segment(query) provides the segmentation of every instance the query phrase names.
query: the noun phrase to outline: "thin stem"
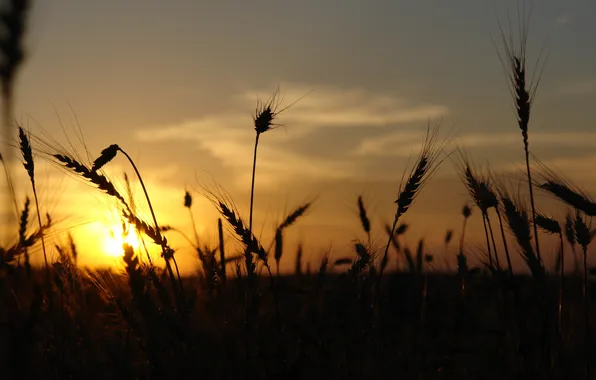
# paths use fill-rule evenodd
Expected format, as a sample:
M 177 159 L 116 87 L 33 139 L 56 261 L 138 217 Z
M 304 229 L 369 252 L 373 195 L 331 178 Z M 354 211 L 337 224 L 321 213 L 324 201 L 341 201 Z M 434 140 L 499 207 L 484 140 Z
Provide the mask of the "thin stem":
M 466 274 L 460 267 L 459 257 L 457 257 L 457 260 L 458 272 L 460 276 L 460 284 L 462 299 L 465 295 L 465 278 Z M 467 223 L 468 217 L 464 217 L 461 236 L 460 238 L 459 251 L 459 255 L 463 256 L 464 255 L 463 250 L 464 240 Z
M 584 266 L 583 281 L 584 312 L 585 334 L 585 338 L 584 342 L 585 346 L 585 358 L 586 374 L 589 375 L 591 366 L 590 364 L 591 352 L 591 343 L 590 316 L 588 286 L 588 282 L 587 278 L 588 274 L 587 263 L 587 247 L 583 247 L 583 262 Z
M 462 228 L 462 232 L 460 237 L 459 248 L 459 252 L 463 254 L 463 247 L 465 234 L 467 223 L 467 217 L 464 217 L 463 225 Z
M 484 228 L 485 232 L 487 248 L 488 252 L 489 260 L 489 265 L 492 272 L 493 266 L 493 260 L 489 238 L 489 235 L 487 227 L 487 216 L 485 211 L 482 211 L 483 223 Z
M 272 289 L 272 293 L 274 298 L 275 310 L 276 314 L 276 318 L 278 326 L 280 332 L 282 331 L 281 318 L 279 303 L 276 284 L 275 283 L 275 279 L 268 264 L 265 265 L 265 266 L 268 272 L 268 273 L 270 280 L 270 285 Z
M 257 153 L 258 145 L 260 134 L 258 131 L 256 134 L 254 150 L 253 161 L 252 175 L 251 186 L 250 203 L 249 214 L 249 230 L 252 234 L 253 218 L 253 213 L 254 191 L 255 181 L 256 167 Z
M 499 209 L 495 208 L 499 222 L 500 230 L 506 256 L 509 271 L 511 276 L 513 276 L 511 259 L 510 256 L 506 239 L 503 226 L 502 219 Z
M 221 277 L 224 284 L 225 284 L 226 280 L 226 265 L 225 258 L 224 239 L 222 221 L 220 217 L 218 220 L 218 224 L 219 246 L 220 257 L 221 271 Z
M 560 250 L 561 254 L 560 259 L 560 280 L 559 299 L 558 308 L 559 330 L 560 338 L 562 341 L 563 331 L 563 325 L 562 310 L 563 298 L 564 276 L 564 248 L 563 237 L 562 233 L 559 233 L 560 243 Z
M 395 230 L 399 219 L 401 215 L 399 208 L 395 215 L 391 230 L 389 236 L 389 238 L 384 251 L 382 262 L 385 262 L 387 259 L 388 251 L 395 234 Z M 378 276 L 376 286 L 376 290 L 373 303 L 373 308 L 377 304 L 380 294 L 380 290 L 382 278 L 385 266 L 381 265 Z
M 524 142 L 526 165 L 528 181 L 530 200 L 532 212 L 532 218 L 534 233 L 535 242 L 537 258 L 540 263 L 542 262 L 541 257 L 539 243 L 538 228 L 536 222 L 536 215 L 534 198 L 532 181 L 531 174 L 529 158 L 529 146 L 527 142 Z
M 141 185 L 147 201 L 155 226 L 157 236 L 161 244 L 162 251 L 168 272 L 170 276 L 173 283 L 176 284 L 176 278 L 174 274 L 171 266 L 169 262 L 169 255 L 166 248 L 165 242 L 162 237 L 159 226 L 147 191 L 143 180 L 133 160 L 125 151 L 120 148 L 118 148 L 120 152 L 124 154 L 130 163 L 137 176 Z M 174 262 L 176 266 L 178 282 L 178 287 L 182 297 L 184 293 L 181 279 L 176 262 L 175 258 L 172 256 L 171 258 Z M 179 299 L 179 307 L 181 307 L 181 299 Z M 174 288 L 176 289 L 176 285 Z
M 32 185 L 35 203 L 36 205 L 37 217 L 40 230 L 41 239 L 45 265 L 46 273 L 48 281 L 48 283 L 50 279 L 49 270 L 49 266 L 48 262 L 47 257 L 45 242 L 43 227 L 40 214 L 38 198 L 35 184 L 32 181 Z
M 391 230 L 391 232 L 388 241 L 384 250 L 383 259 L 381 260 L 385 261 L 388 254 L 388 251 L 392 241 L 394 238 L 395 230 L 399 219 L 401 215 L 398 211 L 395 215 Z M 380 268 L 379 277 L 379 283 L 383 273 L 383 267 Z
M 490 235 L 492 241 L 493 249 L 495 260 L 496 265 L 499 270 L 501 269 L 496 245 L 492 228 L 492 224 L 491 223 L 487 213 L 486 221 L 487 219 L 487 224 L 489 229 Z

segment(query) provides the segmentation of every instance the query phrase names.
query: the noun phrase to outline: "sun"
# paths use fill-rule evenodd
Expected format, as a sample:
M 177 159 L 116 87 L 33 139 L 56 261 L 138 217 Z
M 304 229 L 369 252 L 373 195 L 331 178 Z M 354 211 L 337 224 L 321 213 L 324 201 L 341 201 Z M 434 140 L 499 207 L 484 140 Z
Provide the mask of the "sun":
M 104 241 L 104 252 L 108 255 L 114 257 L 119 257 L 123 256 L 123 244 L 128 244 L 135 249 L 137 249 L 139 245 L 138 235 L 133 226 L 125 226 L 126 232 L 121 225 L 114 224 L 110 229 L 110 234 Z

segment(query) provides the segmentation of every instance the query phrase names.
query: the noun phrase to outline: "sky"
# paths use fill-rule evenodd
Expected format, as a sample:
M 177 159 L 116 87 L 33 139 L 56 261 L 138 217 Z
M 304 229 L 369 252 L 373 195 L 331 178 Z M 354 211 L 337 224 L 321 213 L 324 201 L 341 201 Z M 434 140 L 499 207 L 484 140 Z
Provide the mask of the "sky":
M 400 179 L 416 157 L 428 125 L 440 123 L 442 136 L 452 136 L 453 146 L 463 147 L 477 165 L 487 164 L 506 178 L 519 178 L 523 168 L 523 147 L 503 69 L 497 53 L 500 48 L 499 20 L 507 28 L 508 13 L 515 25 L 519 1 L 473 0 L 439 1 L 354 0 L 252 1 L 236 0 L 202 1 L 112 0 L 98 1 L 36 0 L 26 41 L 28 57 L 17 78 L 15 117 L 30 133 L 67 146 L 67 137 L 82 157 L 87 149 L 93 160 L 106 145 L 117 143 L 132 156 L 144 178 L 160 223 L 171 225 L 192 236 L 190 217 L 182 202 L 185 190 L 192 192 L 194 215 L 201 240 L 215 245 L 218 213 L 204 196 L 205 188 L 220 185 L 230 194 L 243 217 L 247 220 L 254 136 L 252 117 L 257 103 L 279 89 L 284 105 L 292 105 L 278 116 L 280 127 L 261 135 L 255 186 L 255 233 L 268 247 L 275 227 L 287 212 L 307 201 L 314 201 L 311 210 L 288 231 L 282 269 L 292 269 L 297 242 L 303 242 L 306 260 L 316 267 L 323 252 L 330 249 L 333 257 L 351 256 L 353 240 L 366 238 L 360 228 L 356 200 L 362 194 L 372 222 L 374 246 L 386 244 L 384 225 L 392 219 Z M 544 68 L 533 108 L 530 129 L 531 150 L 541 160 L 592 193 L 596 188 L 593 172 L 596 137 L 596 44 L 595 2 L 536 0 L 533 7 L 528 45 L 530 69 L 541 56 Z M 81 262 L 88 265 L 113 265 L 119 258 L 104 254 L 120 224 L 114 204 L 97 190 L 39 155 L 38 174 L 42 212 L 50 212 L 57 222 L 53 236 L 59 243 L 65 231 L 72 231 L 81 252 Z M 439 260 L 436 265 L 454 265 L 455 247 L 441 247 L 446 230 L 461 233 L 461 208 L 468 199 L 451 159 L 447 158 L 402 220 L 412 226 L 404 240 L 413 247 L 421 237 Z M 130 176 L 140 212 L 147 221 L 151 217 L 131 167 L 120 157 L 105 168 L 111 179 L 121 185 L 124 171 Z M 186 272 L 194 271 L 198 260 L 186 240 L 175 232 L 168 235 Z M 478 211 L 473 216 L 468 236 L 470 251 L 482 250 L 482 225 Z M 543 194 L 536 195 L 539 207 L 564 217 L 565 210 Z M 27 189 L 23 170 L 15 169 L 22 200 Z M 230 251 L 241 249 L 231 233 L 227 238 Z

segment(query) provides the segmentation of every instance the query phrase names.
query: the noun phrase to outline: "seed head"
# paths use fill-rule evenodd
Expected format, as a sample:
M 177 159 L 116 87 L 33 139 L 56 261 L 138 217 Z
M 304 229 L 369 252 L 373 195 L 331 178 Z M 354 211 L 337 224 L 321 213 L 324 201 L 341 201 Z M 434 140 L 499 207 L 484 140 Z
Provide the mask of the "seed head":
M 445 243 L 446 245 L 449 244 L 453 236 L 453 232 L 452 230 L 448 230 L 446 233 L 445 238 Z
M 185 192 L 184 201 L 184 207 L 189 208 L 191 208 L 192 204 L 192 198 L 191 194 L 187 191 Z
M 467 204 L 465 205 L 464 206 L 462 212 L 463 215 L 466 219 L 470 217 L 471 215 L 471 209 Z
M 100 155 L 93 163 L 92 170 L 97 171 L 112 160 L 120 149 L 118 145 L 113 144 L 102 150 Z

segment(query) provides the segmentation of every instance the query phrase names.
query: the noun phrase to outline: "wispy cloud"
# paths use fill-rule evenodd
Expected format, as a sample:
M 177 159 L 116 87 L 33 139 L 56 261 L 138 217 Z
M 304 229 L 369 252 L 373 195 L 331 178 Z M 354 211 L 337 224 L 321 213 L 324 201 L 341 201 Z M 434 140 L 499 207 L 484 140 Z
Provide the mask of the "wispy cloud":
M 592 176 L 593 168 L 593 163 L 596 162 L 596 154 L 589 153 L 584 155 L 569 157 L 547 158 L 538 162 L 534 160 L 531 164 L 532 169 L 538 173 L 544 173 L 544 166 L 558 175 L 562 175 L 563 178 L 571 180 L 573 184 L 589 192 L 596 191 L 596 182 Z M 522 177 L 525 170 L 525 163 L 520 162 L 503 164 L 498 167 L 499 172 L 505 174 L 516 174 Z M 534 178 L 539 181 L 541 180 L 539 174 Z
M 402 131 L 389 133 L 378 136 L 364 138 L 353 152 L 357 155 L 368 156 L 408 156 L 420 149 L 424 136 L 424 131 Z M 533 132 L 531 138 L 532 146 L 551 146 L 573 148 L 592 146 L 596 145 L 596 132 Z M 452 139 L 455 147 L 474 149 L 509 146 L 521 143 L 521 135 L 517 132 L 509 132 L 505 133 L 477 133 L 463 134 Z
M 446 107 L 438 105 L 413 104 L 401 98 L 376 94 L 360 89 L 345 90 L 340 88 L 325 87 L 317 88 L 282 113 L 279 117 L 280 124 L 288 126 L 288 133 L 275 132 L 269 133 L 264 138 L 268 143 L 259 145 L 259 181 L 275 184 L 281 181 L 299 178 L 348 178 L 354 175 L 353 164 L 342 158 L 346 152 L 338 152 L 334 155 L 333 144 L 328 145 L 331 153 L 328 158 L 314 157 L 291 150 L 291 139 L 307 134 L 321 128 L 356 128 L 394 126 L 404 123 L 424 121 L 444 114 L 448 111 Z M 142 141 L 196 141 L 198 147 L 222 162 L 224 166 L 235 169 L 235 181 L 245 184 L 249 179 L 254 140 L 254 132 L 249 112 L 241 113 L 232 113 L 207 115 L 199 119 L 177 124 L 152 126 L 136 130 L 136 138 Z M 284 85 L 281 90 L 284 97 L 282 107 L 308 93 L 311 88 L 303 85 Z M 241 108 L 248 110 L 254 109 L 257 92 L 248 91 L 237 96 Z M 374 141 L 362 148 L 365 155 L 375 150 Z M 413 132 L 412 136 L 419 134 Z
M 424 131 L 410 130 L 408 131 L 399 131 L 381 135 L 379 136 L 364 138 L 357 147 L 354 153 L 361 156 L 374 156 L 378 157 L 387 156 L 398 156 L 409 155 L 411 152 L 419 147 L 424 136 Z
M 286 103 L 290 103 L 296 99 L 300 99 L 285 112 L 284 121 L 290 124 L 317 128 L 326 127 L 353 127 L 394 125 L 422 121 L 442 116 L 448 113 L 448 108 L 443 105 L 420 103 L 415 103 L 401 97 L 374 93 L 361 89 L 347 89 L 329 86 L 313 86 L 289 84 L 281 87 Z M 254 102 L 258 94 L 252 91 L 248 91 L 243 96 L 247 101 Z

